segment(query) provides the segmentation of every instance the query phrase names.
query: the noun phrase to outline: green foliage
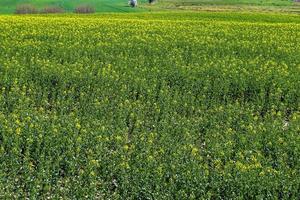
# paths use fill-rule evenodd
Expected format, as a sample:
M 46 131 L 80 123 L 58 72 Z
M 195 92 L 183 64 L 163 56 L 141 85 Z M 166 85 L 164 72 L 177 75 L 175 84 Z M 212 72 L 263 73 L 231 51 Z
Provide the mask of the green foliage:
M 223 13 L 186 13 L 96 15 L 90 16 L 69 15 L 56 17 L 34 16 L 0 16 L 0 199 L 60 199 L 226 199 L 297 199 L 299 194 L 300 176 L 300 63 L 300 30 L 299 17 L 294 15 Z

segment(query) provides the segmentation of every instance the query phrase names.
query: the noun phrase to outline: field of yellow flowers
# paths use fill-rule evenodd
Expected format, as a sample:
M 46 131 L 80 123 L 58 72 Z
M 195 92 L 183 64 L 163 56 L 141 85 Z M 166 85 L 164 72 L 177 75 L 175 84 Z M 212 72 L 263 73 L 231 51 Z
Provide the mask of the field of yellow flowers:
M 283 14 L 217 13 L 171 13 L 151 14 L 109 14 L 86 16 L 67 15 L 57 16 L 0 16 L 0 199 L 83 199 L 299 199 L 300 189 L 300 16 Z

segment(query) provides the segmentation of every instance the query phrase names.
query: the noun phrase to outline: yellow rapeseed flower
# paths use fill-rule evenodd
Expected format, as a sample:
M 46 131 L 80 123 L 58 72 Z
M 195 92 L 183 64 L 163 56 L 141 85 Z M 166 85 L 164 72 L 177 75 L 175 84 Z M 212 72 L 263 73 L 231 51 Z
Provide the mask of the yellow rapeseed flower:
M 21 128 L 19 126 L 16 130 L 16 134 L 19 135 L 20 135 L 21 131 Z

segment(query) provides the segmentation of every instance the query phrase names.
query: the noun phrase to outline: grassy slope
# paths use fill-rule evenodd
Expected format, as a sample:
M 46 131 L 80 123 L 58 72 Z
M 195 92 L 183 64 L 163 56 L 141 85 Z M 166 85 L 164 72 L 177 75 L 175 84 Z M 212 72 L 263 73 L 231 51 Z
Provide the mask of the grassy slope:
M 287 12 L 300 13 L 300 3 L 296 3 L 292 0 L 160 0 L 159 3 L 151 7 L 146 5 L 145 7 L 154 10 L 161 10 L 165 9 L 172 10 L 198 10 L 219 11 L 233 10 L 236 11 L 282 11 Z
M 290 7 L 294 5 L 293 0 L 156 0 L 159 2 L 154 6 L 147 6 L 147 0 L 139 0 L 140 7 L 135 9 L 130 8 L 127 4 L 127 0 L 0 0 L 0 13 L 13 13 L 17 4 L 28 3 L 33 4 L 40 8 L 49 5 L 54 5 L 63 7 L 66 11 L 72 11 L 77 5 L 82 4 L 88 4 L 94 6 L 98 12 L 133 12 L 144 11 L 149 9 L 153 10 L 169 8 L 173 9 L 184 8 L 188 9 L 195 8 L 211 6 L 254 6 L 277 7 Z
M 288 6 L 293 4 L 293 1 L 291 0 L 162 0 L 162 2 L 170 2 L 178 4 L 189 5 L 250 5 L 271 6 Z
M 127 4 L 127 0 L 0 0 L 0 13 L 13 13 L 17 4 L 29 3 L 34 5 L 40 8 L 50 5 L 53 5 L 62 7 L 66 10 L 68 11 L 72 11 L 77 5 L 86 4 L 90 5 L 94 7 L 95 7 L 97 12 L 135 12 L 144 10 L 141 8 L 134 9 L 130 8 Z

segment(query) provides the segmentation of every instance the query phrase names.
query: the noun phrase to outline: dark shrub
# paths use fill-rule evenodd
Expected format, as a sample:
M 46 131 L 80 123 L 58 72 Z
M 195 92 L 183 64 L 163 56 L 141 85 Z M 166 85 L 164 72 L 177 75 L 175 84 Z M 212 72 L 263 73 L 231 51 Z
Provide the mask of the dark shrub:
M 22 5 L 17 5 L 15 13 L 18 14 L 33 14 L 38 13 L 38 12 L 35 6 L 34 6 L 30 4 L 20 4 Z
M 87 13 L 94 13 L 95 11 L 95 10 L 92 6 L 86 5 L 79 5 L 81 6 L 77 6 L 74 11 L 76 13 L 84 13 L 82 14 Z
M 49 13 L 63 13 L 64 11 L 64 9 L 60 7 L 56 6 L 50 6 L 43 8 L 41 12 L 42 13 L 46 13 L 44 14 Z
M 129 5 L 132 7 L 137 7 L 137 0 L 129 0 Z

